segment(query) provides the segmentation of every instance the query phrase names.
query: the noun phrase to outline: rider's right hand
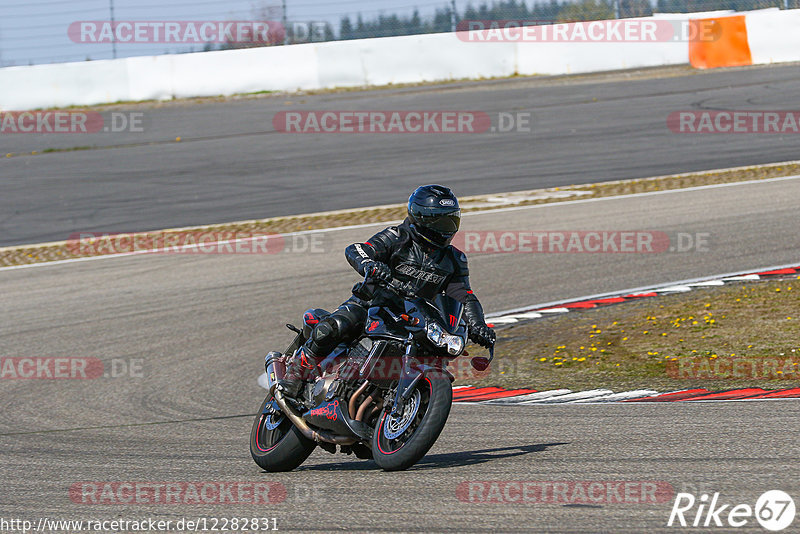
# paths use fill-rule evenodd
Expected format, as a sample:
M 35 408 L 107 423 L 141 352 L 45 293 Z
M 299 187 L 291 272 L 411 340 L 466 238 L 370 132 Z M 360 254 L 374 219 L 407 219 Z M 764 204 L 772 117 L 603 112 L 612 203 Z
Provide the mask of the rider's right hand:
M 392 279 L 392 272 L 390 267 L 386 263 L 375 261 L 373 261 L 364 266 L 368 277 L 380 281 L 387 282 Z

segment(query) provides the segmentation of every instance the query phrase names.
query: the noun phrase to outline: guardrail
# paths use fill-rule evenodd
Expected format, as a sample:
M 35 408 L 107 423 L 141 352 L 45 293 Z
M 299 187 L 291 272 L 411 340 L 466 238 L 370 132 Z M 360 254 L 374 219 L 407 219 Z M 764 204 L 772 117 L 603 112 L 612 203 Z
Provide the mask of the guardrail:
M 501 77 L 516 75 L 547 75 L 585 73 L 644 67 L 690 64 L 700 68 L 800 60 L 800 10 L 772 10 L 737 14 L 684 14 L 575 24 L 582 25 L 671 20 L 676 25 L 691 19 L 717 22 L 721 31 L 717 40 L 662 39 L 657 41 L 627 40 L 584 41 L 572 39 L 552 39 L 548 42 L 502 38 L 494 41 L 482 41 L 468 32 L 429 34 L 182 54 L 6 68 L 0 69 L 0 110 L 15 110 L 90 105 L 119 102 L 226 95 L 266 91 L 291 91 Z M 552 25 L 550 31 L 569 25 Z

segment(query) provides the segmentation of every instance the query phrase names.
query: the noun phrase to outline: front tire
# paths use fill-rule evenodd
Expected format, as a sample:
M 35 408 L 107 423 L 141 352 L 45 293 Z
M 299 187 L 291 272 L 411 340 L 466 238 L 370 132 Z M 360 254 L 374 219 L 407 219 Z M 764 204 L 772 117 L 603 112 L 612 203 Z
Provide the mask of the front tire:
M 449 379 L 442 375 L 425 376 L 418 382 L 400 417 L 396 418 L 391 417 L 389 412 L 384 412 L 377 422 L 372 441 L 373 460 L 385 471 L 395 471 L 407 469 L 419 461 L 429 450 L 438 438 L 447 420 L 452 403 L 452 387 Z
M 274 402 L 271 394 L 267 394 L 256 417 L 251 430 L 250 443 L 250 451 L 253 459 L 259 467 L 269 472 L 278 472 L 291 471 L 303 463 L 315 448 L 316 444 L 304 436 L 291 422 L 285 415 L 276 416 L 263 414 L 266 405 Z

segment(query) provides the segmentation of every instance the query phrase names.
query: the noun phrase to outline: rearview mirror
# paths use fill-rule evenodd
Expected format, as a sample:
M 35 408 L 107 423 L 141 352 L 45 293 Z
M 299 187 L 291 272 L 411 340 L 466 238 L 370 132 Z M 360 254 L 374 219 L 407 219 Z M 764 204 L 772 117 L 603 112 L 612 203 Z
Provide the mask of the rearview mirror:
M 471 365 L 475 370 L 480 372 L 484 371 L 489 368 L 490 363 L 490 359 L 483 357 L 475 357 L 471 359 Z

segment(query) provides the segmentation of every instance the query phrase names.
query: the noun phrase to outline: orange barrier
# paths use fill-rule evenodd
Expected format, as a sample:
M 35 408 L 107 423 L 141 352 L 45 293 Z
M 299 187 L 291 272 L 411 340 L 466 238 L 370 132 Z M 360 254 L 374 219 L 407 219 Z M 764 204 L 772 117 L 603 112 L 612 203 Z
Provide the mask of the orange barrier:
M 751 65 L 752 61 L 744 15 L 709 19 L 693 19 L 689 21 L 690 36 L 689 45 L 689 52 L 690 64 L 696 68 L 709 68 Z

